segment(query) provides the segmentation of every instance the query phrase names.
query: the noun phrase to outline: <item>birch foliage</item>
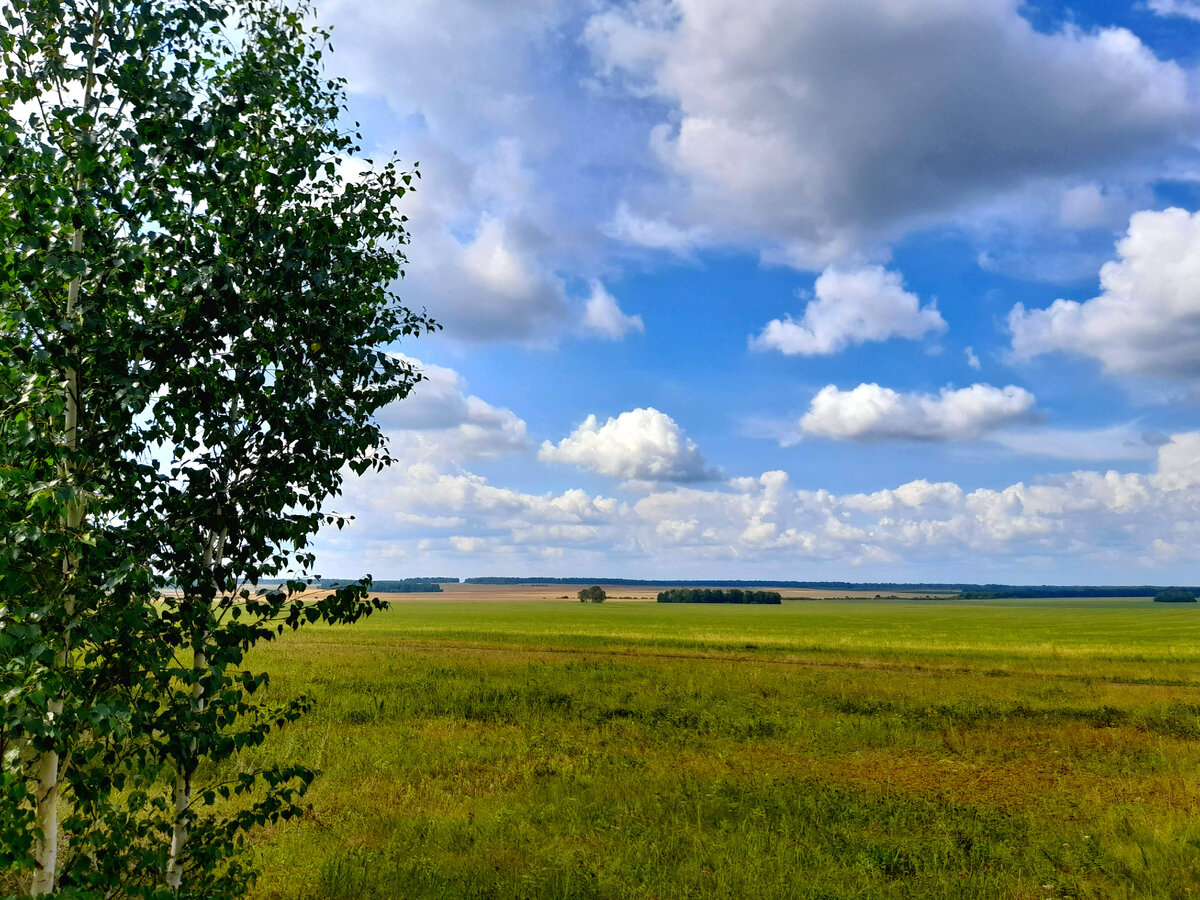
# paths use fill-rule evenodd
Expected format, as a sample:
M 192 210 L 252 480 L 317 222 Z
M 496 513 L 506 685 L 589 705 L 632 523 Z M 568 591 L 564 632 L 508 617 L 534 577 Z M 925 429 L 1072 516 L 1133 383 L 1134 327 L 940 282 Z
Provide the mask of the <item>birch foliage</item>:
M 344 125 L 344 86 L 321 72 L 329 36 L 309 25 L 308 10 L 261 0 L 8 0 L 0 13 L 0 315 L 0 739 L 0 892 L 101 897 L 234 897 L 253 878 L 240 853 L 249 827 L 295 814 L 313 773 L 297 765 L 255 770 L 244 753 L 306 710 L 307 698 L 265 702 L 266 676 L 248 667 L 247 654 L 257 643 L 311 621 L 351 622 L 374 609 L 366 580 L 333 592 L 310 592 L 311 540 L 319 527 L 344 523 L 329 507 L 347 475 L 390 463 L 374 412 L 406 396 L 420 375 L 385 347 L 437 326 L 399 301 L 390 288 L 403 273 L 404 219 L 396 207 L 415 176 L 392 160 L 351 166 L 359 137 Z

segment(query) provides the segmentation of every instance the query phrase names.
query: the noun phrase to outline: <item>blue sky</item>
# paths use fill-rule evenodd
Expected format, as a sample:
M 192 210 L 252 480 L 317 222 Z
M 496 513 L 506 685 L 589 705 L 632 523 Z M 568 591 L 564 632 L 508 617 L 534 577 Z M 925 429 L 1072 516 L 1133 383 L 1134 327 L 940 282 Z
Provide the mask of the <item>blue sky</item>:
M 445 332 L 394 349 L 420 361 L 429 379 L 382 417 L 400 464 L 349 484 L 337 507 L 357 516 L 353 527 L 320 539 L 324 575 L 533 575 L 1197 584 L 1190 558 L 1200 532 L 1200 434 L 1196 425 L 1200 340 L 1200 0 L 1021 4 L 1011 0 L 410 0 L 319 0 L 318 17 L 334 31 L 330 70 L 345 77 L 369 155 L 421 162 L 420 188 L 406 200 L 412 238 L 402 296 L 444 323 Z

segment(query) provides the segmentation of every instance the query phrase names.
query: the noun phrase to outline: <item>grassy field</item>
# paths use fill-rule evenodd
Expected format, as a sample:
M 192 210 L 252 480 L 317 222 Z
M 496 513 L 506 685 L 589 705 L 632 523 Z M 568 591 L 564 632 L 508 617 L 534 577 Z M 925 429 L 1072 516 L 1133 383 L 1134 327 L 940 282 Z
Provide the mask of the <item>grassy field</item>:
M 462 600 L 407 601 L 352 628 L 312 628 L 261 651 L 279 694 L 310 691 L 317 711 L 258 751 L 269 758 L 292 757 L 321 769 L 310 817 L 255 835 L 264 873 L 255 898 L 923 898 L 1200 898 L 1200 609 L 1138 601 L 795 601 L 774 608 L 514 600 L 490 603 Z

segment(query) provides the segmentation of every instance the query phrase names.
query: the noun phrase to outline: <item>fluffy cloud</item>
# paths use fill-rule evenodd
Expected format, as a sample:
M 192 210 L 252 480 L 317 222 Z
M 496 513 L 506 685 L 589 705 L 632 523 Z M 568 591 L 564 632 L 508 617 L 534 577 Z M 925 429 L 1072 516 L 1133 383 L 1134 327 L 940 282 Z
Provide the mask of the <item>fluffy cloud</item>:
M 400 4 L 384 0 L 320 0 L 316 5 L 319 18 L 334 29 L 335 50 L 352 48 L 351 52 L 335 53 L 330 61 L 348 80 L 349 91 L 383 97 L 400 117 L 420 116 L 429 132 L 446 135 L 457 146 L 476 146 L 493 139 L 497 132 L 515 127 L 522 133 L 537 133 L 544 112 L 534 91 L 538 74 L 529 66 L 529 54 L 565 23 L 575 4 L 551 0 L 525 0 L 519 3 L 499 3 L 492 0 L 413 0 Z
M 639 408 L 608 419 L 602 426 L 595 415 L 591 415 L 567 437 L 556 444 L 543 442 L 538 457 L 545 461 L 569 463 L 605 475 L 630 481 L 696 481 L 716 477 L 708 468 L 698 448 L 671 417 L 653 408 Z
M 1170 440 L 1162 444 L 1159 450 L 1158 486 L 1171 491 L 1185 490 L 1200 483 L 1200 431 L 1173 435 Z
M 572 489 L 559 494 L 532 494 L 492 485 L 483 477 L 471 474 L 445 474 L 429 463 L 418 463 L 401 470 L 397 479 L 386 473 L 356 482 L 355 497 L 363 505 L 386 515 L 400 512 L 409 516 L 425 516 L 423 521 L 436 526 L 449 520 L 450 528 L 460 528 L 475 518 L 493 531 L 538 526 L 585 524 L 601 521 L 616 510 L 617 502 L 610 498 L 594 497 L 579 489 Z
M 429 308 L 450 337 L 460 341 L 536 341 L 552 337 L 569 325 L 574 311 L 563 281 L 546 262 L 547 240 L 537 212 L 523 206 L 527 179 L 518 143 L 507 140 L 471 165 L 427 140 L 422 148 L 424 178 L 404 204 L 413 246 L 400 292 L 409 306 Z M 482 182 L 478 173 L 489 168 L 502 173 Z M 493 194 L 502 188 L 507 194 L 502 203 Z
M 1035 402 L 1034 395 L 1012 384 L 1002 389 L 981 383 L 960 389 L 945 388 L 938 394 L 902 393 L 867 382 L 847 392 L 829 384 L 813 398 L 809 410 L 800 420 L 800 429 L 805 434 L 841 440 L 870 441 L 897 439 L 944 441 L 977 439 L 998 428 L 1029 417 Z
M 639 216 L 630 209 L 627 202 L 621 200 L 611 221 L 604 228 L 605 233 L 620 241 L 650 250 L 665 250 L 678 255 L 687 255 L 694 246 L 704 242 L 704 230 L 699 228 L 681 229 L 664 220 Z
M 520 211 L 497 216 L 487 211 L 474 220 L 457 211 L 476 207 L 487 210 L 488 204 L 472 198 L 471 190 L 457 191 L 445 183 L 454 180 L 443 174 L 427 176 L 407 207 L 414 250 L 410 250 L 405 279 L 399 290 L 410 306 L 428 308 L 451 339 L 467 342 L 517 341 L 526 343 L 551 340 L 568 330 L 616 341 L 633 332 L 645 331 L 641 316 L 625 314 L 600 281 L 593 279 L 586 299 L 569 296 L 564 280 L 548 262 L 556 253 L 544 227 Z
M 552 215 L 536 207 L 534 177 L 526 165 L 520 141 L 506 138 L 488 151 L 476 153 L 476 164 L 468 164 L 438 144 L 420 140 L 424 176 L 403 202 L 411 242 L 405 279 L 397 288 L 409 306 L 429 309 L 450 338 L 462 342 L 512 341 L 530 343 L 551 341 L 568 330 L 615 340 L 643 328 L 640 317 L 626 315 L 598 280 L 592 279 L 588 298 L 571 297 L 555 263 L 568 264 L 553 237 Z
M 1149 9 L 1157 15 L 1171 17 L 1169 16 L 1182 17 L 1200 21 L 1200 0 L 1148 0 L 1147 5 Z
M 603 242 L 593 200 L 614 158 L 637 161 L 616 118 L 582 96 L 581 79 L 547 69 L 548 49 L 582 28 L 585 0 L 534 0 L 517 4 L 475 0 L 320 0 L 316 11 L 322 23 L 333 27 L 336 47 L 353 47 L 352 53 L 335 53 L 328 59 L 335 73 L 346 77 L 355 101 L 367 106 L 371 136 L 386 148 L 399 147 L 407 160 L 420 160 L 423 180 L 404 206 L 413 239 L 402 295 L 411 305 L 428 307 L 452 341 L 544 343 L 584 327 L 586 298 L 569 294 L 565 285 L 573 278 L 592 278 L 602 267 L 597 248 Z
M 410 267 L 410 293 L 437 310 L 439 322 L 449 329 L 449 335 L 459 340 L 481 340 L 538 338 L 552 331 L 569 317 L 562 280 L 539 265 L 534 254 L 514 239 L 508 225 L 496 219 L 484 219 L 468 243 L 459 243 L 446 231 L 428 243 L 421 256 Z
M 346 529 L 321 535 L 321 561 L 327 571 L 356 571 L 366 564 L 369 571 L 433 574 L 431 569 L 418 570 L 413 566 L 460 563 L 474 559 L 487 559 L 490 573 L 506 566 L 508 560 L 521 560 L 525 566 L 562 557 L 564 552 L 608 554 L 622 542 L 615 524 L 622 516 L 622 507 L 613 499 L 572 489 L 557 493 L 535 494 L 493 485 L 486 478 L 470 473 L 449 474 L 427 461 L 366 475 L 348 482 L 341 504 L 356 516 Z
M 591 294 L 586 304 L 583 322 L 584 330 L 611 340 L 617 340 L 632 332 L 644 332 L 644 324 L 640 315 L 627 315 L 619 307 L 616 301 L 598 280 L 591 283 Z
M 1021 15 L 1018 0 L 808 0 L 800 12 L 792 0 L 643 0 L 594 15 L 587 30 L 587 42 L 612 81 L 666 106 L 648 141 L 679 189 L 664 218 L 674 235 L 703 230 L 711 239 L 776 245 L 780 254 L 807 268 L 838 257 L 860 244 L 864 234 L 886 233 L 968 208 L 1041 180 L 1056 179 L 1142 158 L 1160 156 L 1196 124 L 1184 70 L 1160 60 L 1127 29 L 1037 31 Z M 662 208 L 661 197 L 653 197 L 642 208 Z
M 1031 484 L 1020 482 L 1004 488 L 967 491 L 955 483 L 920 480 L 868 494 L 844 494 L 796 489 L 784 472 L 731 480 L 726 489 L 706 490 L 681 487 L 648 495 L 632 507 L 641 528 L 653 527 L 659 559 L 722 558 L 749 564 L 742 572 L 772 563 L 787 572 L 787 560 L 836 560 L 836 566 L 858 563 L 867 567 L 888 559 L 883 572 L 930 570 L 911 568 L 914 560 L 938 559 L 937 572 L 957 571 L 966 580 L 986 580 L 981 572 L 1009 571 L 1008 579 L 1029 581 L 1027 562 L 1061 573 L 1060 562 L 1068 558 L 1084 568 L 1073 577 L 1086 581 L 1100 569 L 1131 579 L 1130 571 L 1161 541 L 1176 544 L 1180 536 L 1200 533 L 1200 434 L 1178 434 L 1160 449 L 1155 474 L 1080 471 Z
M 1174 551 L 1200 540 L 1200 433 L 1177 434 L 1160 447 L 1152 474 L 1085 470 L 995 489 L 967 490 L 954 483 L 919 480 L 871 493 L 839 494 L 796 486 L 784 471 L 731 480 L 719 486 L 671 485 L 652 490 L 631 503 L 575 490 L 538 495 L 497 486 L 474 474 L 447 474 L 426 463 L 376 473 L 348 483 L 345 502 L 358 517 L 346 531 L 321 536 L 321 565 L 331 571 L 343 560 L 366 560 L 377 575 L 447 571 L 519 574 L 619 571 L 656 577 L 715 577 L 843 578 L 857 565 L 864 579 L 1030 580 L 1129 583 L 1140 579 L 1187 580 L 1187 556 Z
M 322 0 L 316 5 L 320 20 L 334 29 L 336 47 L 353 47 L 353 53 L 334 53 L 329 60 L 354 94 L 383 99 L 395 119 L 387 143 L 402 148 L 407 160 L 420 160 L 424 179 L 404 205 L 414 243 L 401 294 L 411 305 L 428 308 L 445 328 L 447 336 L 457 341 L 549 340 L 572 325 L 573 305 L 552 262 L 557 215 L 539 188 L 538 161 L 527 149 L 544 144 L 546 109 L 519 99 L 539 96 L 524 64 L 525 55 L 546 33 L 562 24 L 564 10 L 559 0 L 534 0 L 516 6 L 466 0 L 419 0 L 398 4 L 377 0 Z M 387 120 L 377 115 L 376 128 Z
M 399 205 L 413 249 L 406 248 L 405 278 L 394 287 L 409 307 L 431 310 L 437 322 L 456 340 L 470 342 L 504 340 L 532 342 L 553 338 L 578 317 L 577 302 L 568 296 L 564 282 L 542 258 L 548 243 L 530 203 L 531 180 L 519 141 L 506 139 L 476 154 L 472 165 L 425 136 L 414 140 L 424 176 L 413 182 Z M 362 157 L 342 157 L 339 161 L 347 181 L 359 178 L 376 163 Z
M 508 409 L 495 407 L 477 396 L 468 394 L 466 381 L 453 369 L 424 363 L 404 356 L 424 376 L 407 398 L 383 409 L 377 417 L 388 436 L 391 453 L 401 459 L 436 459 L 449 463 L 459 463 L 526 449 L 528 445 L 525 422 Z
M 1015 357 L 1023 359 L 1055 351 L 1096 358 L 1108 373 L 1195 379 L 1200 373 L 1200 214 L 1192 215 L 1179 208 L 1158 212 L 1138 212 L 1131 218 L 1127 235 L 1117 244 L 1118 259 L 1107 262 L 1100 270 L 1101 294 L 1083 303 L 1060 299 L 1045 309 L 1028 310 L 1018 303 L 1008 317 Z
M 943 331 L 948 327 L 933 303 L 922 307 L 918 296 L 904 290 L 901 274 L 877 266 L 855 269 L 828 269 L 817 278 L 814 287 L 815 299 L 808 303 L 800 320 L 788 317 L 771 321 L 757 337 L 750 340 L 750 347 L 757 349 L 773 349 L 789 355 L 820 355 L 836 353 L 848 345 L 899 337 L 914 339 L 931 332 Z
M 421 161 L 425 178 L 408 207 L 414 239 L 403 296 L 441 319 L 451 340 L 545 342 L 588 327 L 588 297 L 567 290 L 611 268 L 615 241 L 682 255 L 697 247 L 734 246 L 807 268 L 871 257 L 900 232 L 936 221 L 963 225 L 982 208 L 1026 220 L 1029 196 L 1051 197 L 1056 225 L 1073 228 L 1109 223 L 1126 201 L 1122 186 L 1136 163 L 1158 164 L 1195 134 L 1196 118 L 1184 71 L 1158 59 L 1127 30 L 1037 32 L 1020 14 L 1017 0 L 811 0 L 800 16 L 788 0 L 534 0 L 519 4 L 474 0 L 318 0 L 317 15 L 353 53 L 334 53 L 329 61 L 367 113 L 371 138 Z

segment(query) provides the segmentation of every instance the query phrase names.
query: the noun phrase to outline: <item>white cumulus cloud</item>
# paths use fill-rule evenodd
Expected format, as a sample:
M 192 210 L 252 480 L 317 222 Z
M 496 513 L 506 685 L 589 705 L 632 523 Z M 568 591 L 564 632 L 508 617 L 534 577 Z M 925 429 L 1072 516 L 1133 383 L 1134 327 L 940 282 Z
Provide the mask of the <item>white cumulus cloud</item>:
M 656 250 L 665 250 L 678 255 L 685 255 L 698 244 L 703 242 L 703 229 L 682 229 L 661 218 L 642 217 L 633 212 L 626 201 L 621 201 L 612 219 L 604 228 L 605 233 L 616 239 L 635 246 Z
M 399 458 L 412 459 L 428 458 L 451 464 L 460 464 L 469 460 L 496 456 L 525 449 L 529 446 L 525 422 L 509 409 L 496 407 L 477 396 L 469 394 L 466 382 L 455 369 L 425 363 L 409 357 L 402 357 L 424 376 L 408 397 L 381 410 L 377 417 L 388 436 L 390 451 Z
M 568 463 L 609 476 L 630 481 L 697 481 L 716 477 L 709 469 L 697 446 L 671 417 L 654 408 L 638 408 L 610 418 L 602 425 L 595 415 L 590 415 L 568 436 L 555 444 L 549 441 L 543 443 L 537 456 L 544 461 Z
M 818 392 L 799 424 L 804 434 L 841 440 L 872 441 L 898 439 L 941 441 L 978 439 L 994 430 L 1029 417 L 1035 402 L 1034 395 L 1014 385 L 1001 388 L 980 383 L 961 389 L 944 388 L 939 394 L 903 393 L 871 383 L 863 383 L 846 392 L 830 384 Z
M 398 291 L 411 306 L 425 307 L 445 328 L 444 337 L 457 342 L 549 343 L 582 327 L 586 298 L 567 293 L 566 285 L 574 279 L 590 279 L 604 268 L 597 249 L 604 241 L 600 226 L 612 208 L 597 212 L 595 198 L 615 158 L 638 164 L 618 119 L 587 99 L 580 72 L 551 72 L 546 61 L 560 51 L 565 60 L 589 11 L 588 0 L 526 0 L 520 3 L 471 0 L 317 0 L 317 18 L 333 29 L 336 52 L 327 59 L 333 74 L 346 77 L 356 113 L 364 111 L 381 146 L 366 151 L 384 157 L 397 147 L 407 161 L 421 161 L 422 178 L 415 193 L 402 204 L 412 237 L 407 274 Z
M 835 353 L 849 345 L 873 341 L 884 341 L 894 337 L 916 339 L 928 333 L 943 331 L 948 327 L 933 302 L 923 307 L 916 295 L 904 290 L 901 275 L 877 265 L 854 269 L 829 268 L 818 277 L 814 286 L 815 299 L 810 301 L 799 319 L 787 317 L 770 321 L 757 337 L 751 339 L 750 347 L 761 350 L 773 349 L 788 355 L 823 355 Z
M 1147 5 L 1150 10 L 1158 15 L 1168 17 L 1181 17 L 1200 21 L 1200 0 L 1148 0 Z
M 1019 303 L 1010 312 L 1008 321 L 1015 357 L 1026 359 L 1043 353 L 1060 352 L 1096 358 L 1110 374 L 1189 378 L 1200 376 L 1200 213 L 1194 215 L 1174 207 L 1160 212 L 1144 211 L 1132 215 L 1127 234 L 1117 245 L 1118 259 L 1106 262 L 1100 271 L 1101 294 L 1084 302 L 1059 299 L 1045 309 L 1027 309 Z
M 347 482 L 343 506 L 357 517 L 344 532 L 322 533 L 319 550 L 324 569 L 347 573 L 365 567 L 380 577 L 402 574 L 561 574 L 568 571 L 621 572 L 643 576 L 776 578 L 845 578 L 857 568 L 865 580 L 922 580 L 1086 582 L 1188 581 L 1188 555 L 1173 556 L 1171 548 L 1195 546 L 1200 539 L 1200 433 L 1182 433 L 1165 439 L 1152 473 L 1082 470 L 1001 487 L 969 489 L 952 482 L 920 479 L 869 493 L 841 493 L 803 488 L 779 470 L 708 486 L 680 484 L 657 486 L 631 503 L 578 490 L 539 494 L 509 489 L 472 473 L 446 474 L 429 462 L 397 467 Z
M 583 326 L 585 330 L 611 340 L 618 340 L 631 332 L 645 332 L 644 324 L 640 315 L 627 315 L 620 308 L 616 300 L 599 281 L 592 281 L 591 292 L 584 311 Z
M 814 270 L 847 259 L 882 259 L 885 245 L 914 228 L 1003 218 L 1029 222 L 1030 196 L 1048 197 L 1064 227 L 1091 227 L 1110 219 L 1172 152 L 1186 152 L 1198 132 L 1196 100 L 1180 65 L 1158 59 L 1134 34 L 1122 29 L 1038 31 L 1023 17 L 1019 0 L 804 0 L 801 13 L 793 0 L 532 0 L 522 3 L 481 0 L 317 0 L 316 15 L 336 36 L 330 74 L 346 76 L 356 112 L 363 112 L 384 156 L 394 147 L 423 166 L 421 189 L 404 206 L 414 234 L 403 297 L 441 320 L 451 341 L 547 343 L 583 327 L 588 299 L 565 290 L 612 270 L 631 245 L 686 256 L 698 248 L 730 247 Z
M 498 214 L 472 183 L 472 171 L 447 152 L 426 147 L 434 156 L 425 155 L 423 181 L 405 205 L 412 242 L 405 278 L 398 289 L 409 305 L 428 308 L 450 337 L 458 341 L 483 342 L 500 340 L 535 341 L 554 336 L 570 322 L 572 311 L 564 282 L 544 261 L 545 238 L 534 217 L 524 211 L 511 209 Z M 505 165 L 520 165 L 511 158 Z
M 1146 157 L 1160 158 L 1197 125 L 1186 73 L 1173 62 L 1159 60 L 1132 32 L 1118 27 L 1087 31 L 1069 25 L 1053 33 L 1038 32 L 1022 14 L 1019 0 L 709 0 L 641 0 L 596 13 L 587 28 L 587 43 L 612 82 L 659 103 L 647 140 L 677 191 L 666 203 L 661 192 L 630 206 L 630 217 L 649 218 L 648 209 L 669 224 L 668 233 L 777 247 L 777 254 L 809 269 L 838 258 L 873 233 L 889 233 L 974 208 L 1045 179 L 1064 179 Z

